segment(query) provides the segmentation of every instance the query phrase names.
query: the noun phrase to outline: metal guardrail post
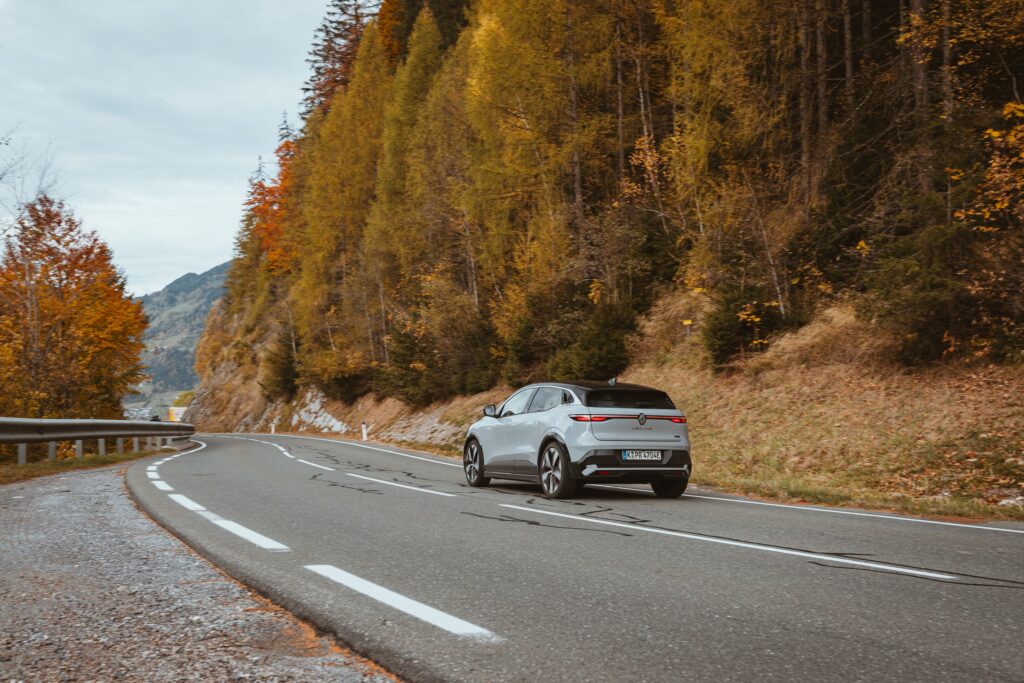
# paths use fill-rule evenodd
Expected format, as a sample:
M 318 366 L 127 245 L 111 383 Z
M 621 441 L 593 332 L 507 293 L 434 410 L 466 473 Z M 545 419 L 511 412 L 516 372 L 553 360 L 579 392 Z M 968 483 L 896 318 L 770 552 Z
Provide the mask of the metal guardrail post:
M 55 441 L 49 441 L 48 444 L 48 459 L 52 461 L 56 459 L 56 447 L 57 445 Z
M 75 441 L 75 448 L 76 458 L 80 459 L 84 457 L 83 445 L 83 441 L 80 439 Z
M 119 455 L 124 453 L 124 439 L 119 436 L 116 440 L 116 450 Z
M 106 441 L 104 438 L 100 438 L 96 441 L 98 441 L 98 456 L 106 456 Z
M 27 462 L 27 444 L 23 443 L 17 444 L 17 456 L 19 465 L 25 465 Z
M 140 437 L 132 437 L 133 448 L 133 452 L 137 452 L 136 453 L 140 451 L 139 438 Z

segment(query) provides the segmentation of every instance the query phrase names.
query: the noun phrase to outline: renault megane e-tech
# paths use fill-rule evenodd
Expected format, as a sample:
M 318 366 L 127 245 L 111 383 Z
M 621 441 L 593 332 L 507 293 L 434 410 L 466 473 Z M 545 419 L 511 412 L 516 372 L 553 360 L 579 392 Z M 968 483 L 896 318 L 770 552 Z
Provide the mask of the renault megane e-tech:
M 566 498 L 587 482 L 648 483 L 659 497 L 676 498 L 685 491 L 692 468 L 686 418 L 664 391 L 638 385 L 580 381 L 568 383 L 553 382 L 532 384 L 513 393 L 500 407 L 486 405 L 483 417 L 469 427 L 464 447 L 464 470 L 469 485 L 477 487 L 487 486 L 492 478 L 538 482 L 547 498 Z

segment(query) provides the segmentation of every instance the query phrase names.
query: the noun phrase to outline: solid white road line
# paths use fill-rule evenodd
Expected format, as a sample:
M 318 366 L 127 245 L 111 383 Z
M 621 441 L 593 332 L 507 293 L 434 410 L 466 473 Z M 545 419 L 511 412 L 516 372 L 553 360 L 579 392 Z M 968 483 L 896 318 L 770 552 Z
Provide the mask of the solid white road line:
M 165 491 L 172 491 L 174 490 L 170 485 L 163 481 L 159 480 L 153 480 L 152 482 L 155 487 L 160 490 Z
M 307 565 L 305 568 L 344 586 L 403 612 L 458 636 L 484 641 L 499 642 L 501 638 L 481 627 L 453 616 L 330 565 Z
M 344 446 L 355 446 L 400 456 L 424 461 L 440 465 L 461 468 L 460 464 L 444 462 L 439 460 L 409 454 L 350 441 L 344 441 L 336 439 L 281 434 L 277 437 L 304 439 L 322 441 Z
M 387 481 L 352 473 L 345 473 L 349 476 L 358 478 L 377 483 L 411 490 L 419 492 L 449 497 L 457 497 L 456 494 L 449 493 L 427 489 L 395 482 Z
M 1024 529 L 1012 529 L 974 524 L 957 523 L 886 514 L 834 509 L 802 505 L 784 504 L 744 499 L 692 494 L 686 493 L 681 497 L 703 499 L 731 503 L 774 507 L 803 512 L 815 512 L 875 518 L 891 521 L 949 526 L 970 529 L 1024 534 Z M 654 494 L 650 490 L 606 484 L 590 484 L 591 486 L 616 489 L 643 494 Z
M 297 461 L 311 466 L 330 471 L 337 471 L 333 468 L 324 466 L 301 459 L 297 459 Z
M 908 522 L 956 527 L 979 530 L 996 531 L 1024 534 L 1024 529 L 1020 530 L 942 521 L 873 513 L 832 509 L 810 506 L 790 505 L 750 500 L 701 495 L 684 494 L 685 497 L 705 499 L 724 502 L 785 508 L 792 510 L 827 513 L 876 518 L 893 521 Z
M 205 508 L 189 498 L 181 494 L 169 494 L 169 498 L 190 511 L 203 511 Z
M 622 523 L 582 516 L 554 512 L 502 503 L 502 507 L 528 512 L 547 515 L 627 529 L 695 540 L 773 553 L 802 557 L 815 560 L 856 566 L 936 579 L 952 581 L 958 580 L 957 576 L 879 563 L 789 549 L 746 542 L 715 538 L 682 532 Z

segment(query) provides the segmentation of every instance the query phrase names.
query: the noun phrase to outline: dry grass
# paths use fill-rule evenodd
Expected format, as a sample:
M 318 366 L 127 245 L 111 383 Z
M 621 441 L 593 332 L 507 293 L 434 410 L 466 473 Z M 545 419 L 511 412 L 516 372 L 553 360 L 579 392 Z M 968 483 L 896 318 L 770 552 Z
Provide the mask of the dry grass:
M 157 454 L 158 450 L 147 452 L 132 452 L 121 454 L 110 454 L 103 456 L 90 456 L 80 459 L 65 457 L 54 460 L 42 460 L 19 465 L 14 460 L 7 458 L 0 459 L 0 485 L 29 480 L 39 477 L 71 471 L 97 468 L 133 460 Z
M 998 504 L 1024 495 L 1024 367 L 944 367 L 909 373 L 890 363 L 892 342 L 846 308 L 829 309 L 808 327 L 776 340 L 766 353 L 741 361 L 727 374 L 715 374 L 693 361 L 694 350 L 677 343 L 674 356 L 661 354 L 638 363 L 623 379 L 663 387 L 687 411 L 694 450 L 696 482 L 729 490 L 786 500 L 879 507 L 911 512 L 1024 519 L 1024 506 Z

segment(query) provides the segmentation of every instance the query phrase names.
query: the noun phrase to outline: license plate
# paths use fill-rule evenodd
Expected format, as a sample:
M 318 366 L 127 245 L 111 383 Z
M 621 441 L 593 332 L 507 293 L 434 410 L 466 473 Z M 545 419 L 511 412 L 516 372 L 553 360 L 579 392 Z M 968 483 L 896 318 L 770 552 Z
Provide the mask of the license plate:
M 642 461 L 662 461 L 662 451 L 658 450 L 624 450 L 622 453 L 623 460 Z

